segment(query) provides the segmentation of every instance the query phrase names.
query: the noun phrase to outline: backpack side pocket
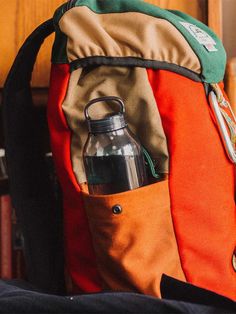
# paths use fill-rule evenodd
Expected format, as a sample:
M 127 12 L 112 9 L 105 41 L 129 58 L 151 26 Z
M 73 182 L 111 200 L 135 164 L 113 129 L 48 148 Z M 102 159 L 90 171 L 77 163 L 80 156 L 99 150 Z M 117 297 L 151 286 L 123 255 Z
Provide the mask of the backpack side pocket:
M 156 183 L 130 191 L 109 195 L 90 195 L 84 192 L 83 193 L 84 204 L 88 218 L 97 260 L 99 271 L 103 281 L 104 289 L 108 290 L 123 291 L 134 291 L 151 295 L 160 296 L 160 281 L 163 273 L 181 280 L 186 281 L 181 265 L 171 217 L 168 180 Z

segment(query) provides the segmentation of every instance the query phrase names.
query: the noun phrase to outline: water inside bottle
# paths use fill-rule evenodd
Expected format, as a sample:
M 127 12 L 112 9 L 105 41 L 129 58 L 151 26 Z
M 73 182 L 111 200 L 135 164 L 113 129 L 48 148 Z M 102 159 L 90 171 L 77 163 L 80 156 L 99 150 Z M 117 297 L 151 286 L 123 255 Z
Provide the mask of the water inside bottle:
M 142 161 L 139 156 L 135 155 L 111 155 L 109 156 L 86 156 L 84 161 L 87 172 L 89 191 L 90 194 L 110 194 L 122 192 L 129 190 L 137 188 L 146 184 L 145 179 L 146 181 L 145 175 L 143 172 L 143 168 Z

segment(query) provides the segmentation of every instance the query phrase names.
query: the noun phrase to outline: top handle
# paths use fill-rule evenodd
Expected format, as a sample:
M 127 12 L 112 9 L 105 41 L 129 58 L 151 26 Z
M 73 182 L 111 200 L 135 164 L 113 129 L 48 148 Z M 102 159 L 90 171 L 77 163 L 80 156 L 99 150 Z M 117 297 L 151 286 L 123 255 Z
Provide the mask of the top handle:
M 124 114 L 125 112 L 125 107 L 124 103 L 121 98 L 114 96 L 106 96 L 102 97 L 96 98 L 90 101 L 86 106 L 84 111 L 85 115 L 85 117 L 87 120 L 91 120 L 91 119 L 89 115 L 88 110 L 93 104 L 100 102 L 105 102 L 112 101 L 117 102 L 120 106 L 120 113 Z

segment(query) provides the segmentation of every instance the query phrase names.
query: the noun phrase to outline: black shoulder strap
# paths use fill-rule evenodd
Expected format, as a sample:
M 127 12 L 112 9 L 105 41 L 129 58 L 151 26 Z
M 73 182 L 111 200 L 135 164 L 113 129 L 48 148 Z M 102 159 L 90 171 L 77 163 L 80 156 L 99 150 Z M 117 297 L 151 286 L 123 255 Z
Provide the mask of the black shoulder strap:
M 28 38 L 23 45 L 18 54 L 10 71 L 5 84 L 3 94 L 3 116 L 5 144 L 7 163 L 10 185 L 10 192 L 12 199 L 13 205 L 22 228 L 25 244 L 25 251 L 27 271 L 28 278 L 31 283 L 44 291 L 55 293 L 62 292 L 64 281 L 64 274 L 62 240 L 62 230 L 60 220 L 60 212 L 58 208 L 54 194 L 49 172 L 45 160 L 45 154 L 42 143 L 42 135 L 35 119 L 35 114 L 30 87 L 31 76 L 38 52 L 45 38 L 54 32 L 53 20 L 48 20 L 37 28 Z
M 19 51 L 17 56 L 9 73 L 7 79 L 5 83 L 4 89 L 5 95 L 9 89 L 12 95 L 19 90 L 30 86 L 31 77 L 34 65 L 40 48 L 44 41 L 48 36 L 54 32 L 53 20 L 51 19 L 45 22 L 35 29 L 29 37 L 28 37 Z

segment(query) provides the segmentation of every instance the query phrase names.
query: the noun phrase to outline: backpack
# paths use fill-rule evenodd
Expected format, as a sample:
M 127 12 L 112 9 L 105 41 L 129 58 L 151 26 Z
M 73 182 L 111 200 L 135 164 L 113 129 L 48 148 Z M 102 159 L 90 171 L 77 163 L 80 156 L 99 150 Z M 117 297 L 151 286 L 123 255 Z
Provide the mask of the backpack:
M 52 20 L 47 21 L 33 32 L 22 47 L 7 78 L 4 91 L 5 142 L 12 200 L 23 229 L 29 280 L 46 291 L 58 292 L 64 281 L 64 257 L 66 271 L 71 279 L 74 292 L 131 291 L 160 297 L 160 279 L 164 274 L 235 299 L 236 270 L 235 181 L 234 175 L 235 151 L 235 119 L 224 91 L 223 81 L 226 61 L 226 54 L 221 42 L 207 26 L 180 11 L 166 10 L 141 1 L 121 0 L 71 0 L 59 7 Z M 87 192 L 82 153 L 87 134 L 83 109 L 91 99 L 108 95 L 119 96 L 126 103 L 126 119 L 131 130 L 140 140 L 155 161 L 157 172 L 164 175 L 165 179 L 134 190 L 110 195 L 91 195 Z M 44 39 L 55 30 L 56 35 L 52 51 L 52 63 L 47 115 L 53 159 L 62 193 L 63 220 L 59 211 L 61 202 L 53 192 L 42 148 L 40 133 L 35 123 L 30 86 L 31 75 L 37 54 Z M 109 108 L 101 104 L 98 114 L 105 114 Z M 112 209 L 118 203 L 123 211 L 117 215 Z M 61 228 L 62 219 L 63 223 L 63 236 Z

